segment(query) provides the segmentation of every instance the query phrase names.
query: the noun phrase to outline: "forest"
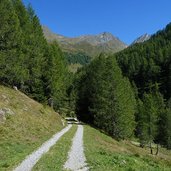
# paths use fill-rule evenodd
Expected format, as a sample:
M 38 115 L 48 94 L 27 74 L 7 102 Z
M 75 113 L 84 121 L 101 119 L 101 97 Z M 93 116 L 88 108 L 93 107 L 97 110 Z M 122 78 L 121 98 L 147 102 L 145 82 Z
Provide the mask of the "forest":
M 0 84 L 11 87 L 15 86 L 21 91 L 38 101 L 44 104 L 48 104 L 62 115 L 76 115 L 82 121 L 92 125 L 102 130 L 109 135 L 118 140 L 138 138 L 142 148 L 146 145 L 151 146 L 153 142 L 167 148 L 171 150 L 171 53 L 171 24 L 169 24 L 162 30 L 153 35 L 148 41 L 130 46 L 124 50 L 112 55 L 102 54 L 90 62 L 89 57 L 79 53 L 75 56 L 62 52 L 57 42 L 48 43 L 43 34 L 42 27 L 39 20 L 31 6 L 25 7 L 21 0 L 0 0 L 0 19 L 1 23 L 0 28 Z M 74 74 L 69 72 L 67 63 L 78 62 L 85 65 Z

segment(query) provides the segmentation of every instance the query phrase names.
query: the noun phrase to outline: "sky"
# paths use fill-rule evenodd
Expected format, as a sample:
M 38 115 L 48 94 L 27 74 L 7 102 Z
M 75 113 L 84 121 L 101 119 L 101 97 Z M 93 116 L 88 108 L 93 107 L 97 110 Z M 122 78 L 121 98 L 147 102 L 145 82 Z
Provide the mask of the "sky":
M 41 24 L 47 26 L 52 32 L 60 34 L 65 36 L 72 37 L 83 35 L 92 34 L 98 34 L 104 32 L 109 32 L 127 44 L 131 43 L 138 37 L 146 33 L 149 34 L 153 34 L 157 31 L 163 29 L 167 24 L 171 22 L 171 0 L 22 0 L 26 5 L 30 3 L 35 11 L 40 20 Z

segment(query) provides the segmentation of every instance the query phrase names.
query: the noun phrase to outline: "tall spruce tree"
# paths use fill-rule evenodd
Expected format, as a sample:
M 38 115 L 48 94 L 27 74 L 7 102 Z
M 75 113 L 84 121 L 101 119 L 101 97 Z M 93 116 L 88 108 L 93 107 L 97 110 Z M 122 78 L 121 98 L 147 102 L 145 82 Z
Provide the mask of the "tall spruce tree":
M 167 105 L 167 107 L 165 113 L 164 112 L 161 118 L 160 127 L 161 136 L 159 137 L 162 138 L 162 143 L 160 143 L 166 147 L 168 148 L 166 149 L 171 149 L 171 99 L 169 99 Z
M 167 109 L 166 118 L 166 123 L 165 121 L 166 127 L 166 131 L 165 129 L 166 133 L 166 147 L 169 149 L 171 149 L 171 109 L 169 109 L 171 108 Z
M 19 21 L 12 4 L 10 0 L 1 0 L 0 3 L 0 22 L 1 20 L 0 29 L 0 79 L 1 83 L 11 85 L 15 85 L 19 80 L 20 66 L 20 61 L 18 57 L 18 49 L 20 45 L 21 31 L 20 33 Z
M 47 49 L 45 63 L 43 69 L 43 75 L 45 86 L 45 94 L 48 99 L 49 100 L 54 103 L 54 108 L 57 109 L 58 109 L 65 106 L 66 94 L 67 75 L 67 71 L 66 64 L 64 59 L 63 54 L 58 45 L 55 41 L 54 43 L 50 44 Z
M 77 106 L 80 110 L 77 112 L 83 112 L 87 114 L 82 115 L 82 113 L 78 113 L 79 116 L 88 119 L 88 121 L 94 124 L 98 127 L 104 130 L 115 138 L 122 139 L 128 138 L 132 136 L 135 126 L 135 121 L 134 117 L 135 109 L 135 98 L 130 84 L 128 80 L 123 77 L 121 71 L 118 66 L 116 60 L 112 57 L 106 58 L 105 56 L 101 55 L 98 59 L 94 60 L 86 69 L 86 74 L 82 74 L 82 80 L 84 80 L 84 85 L 78 90 L 79 94 L 79 102 Z M 87 118 L 86 115 L 90 115 Z
M 31 96 L 37 100 L 41 101 L 45 101 L 44 88 L 43 82 L 42 79 L 42 67 L 44 66 L 45 56 L 45 52 L 47 48 L 47 43 L 44 37 L 41 25 L 40 24 L 38 17 L 35 14 L 32 8 L 29 6 L 28 10 L 29 18 L 29 30 L 28 28 L 26 35 L 27 33 L 26 41 L 25 43 L 26 49 L 25 49 L 27 53 L 26 59 L 25 61 L 27 65 L 27 69 L 29 74 L 29 77 L 26 83 L 27 87 L 26 88 L 26 92 Z
M 138 123 L 138 127 L 137 125 L 138 131 L 138 135 L 140 139 L 140 142 L 142 147 L 147 144 L 150 145 L 151 150 L 151 154 L 153 154 L 152 145 L 153 142 L 159 143 L 162 140 L 160 140 L 163 136 L 159 138 L 156 137 L 159 137 L 161 129 L 161 125 L 158 124 L 161 123 L 160 118 L 163 116 L 165 109 L 163 98 L 161 94 L 157 92 L 154 93 L 146 94 L 144 94 L 143 99 L 143 104 L 140 100 L 139 103 L 139 108 Z

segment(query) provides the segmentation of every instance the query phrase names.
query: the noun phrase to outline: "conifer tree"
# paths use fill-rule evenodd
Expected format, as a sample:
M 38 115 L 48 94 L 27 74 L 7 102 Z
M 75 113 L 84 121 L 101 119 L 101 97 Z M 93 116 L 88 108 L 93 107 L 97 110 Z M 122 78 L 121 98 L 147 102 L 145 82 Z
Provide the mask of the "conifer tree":
M 86 119 L 90 122 L 94 124 L 98 127 L 104 130 L 108 133 L 114 137 L 119 139 L 123 139 L 131 137 L 135 128 L 135 120 L 134 116 L 135 110 L 135 98 L 130 84 L 128 80 L 123 77 L 121 71 L 118 66 L 116 60 L 112 57 L 107 58 L 102 55 L 99 58 L 94 60 L 86 69 L 86 74 L 83 73 L 81 83 L 84 79 L 84 85 L 81 86 L 81 89 L 78 90 L 79 94 L 79 106 L 76 107 L 82 110 L 78 110 L 80 118 Z M 84 116 L 83 117 L 82 112 L 85 112 Z
M 166 126 L 166 147 L 169 149 L 171 149 L 171 109 L 169 109 L 171 108 L 167 109 L 166 116 L 166 124 L 165 122 Z
M 18 49 L 20 45 L 20 36 L 21 38 L 20 32 L 19 21 L 12 4 L 10 0 L 1 0 L 0 3 L 0 22 L 1 20 L 0 29 L 0 75 L 0 79 L 1 83 L 10 85 L 14 85 L 18 83 L 19 81 L 19 75 L 18 75 L 21 68 L 20 67 L 18 55 Z
M 55 109 L 59 109 L 60 107 L 64 107 L 65 101 L 66 92 L 67 70 L 66 65 L 62 52 L 58 46 L 59 45 L 55 42 L 51 44 L 50 44 L 47 49 L 45 63 L 43 69 L 43 76 L 45 85 L 45 96 L 49 99 L 53 100 Z
M 157 135 L 161 135 L 160 133 L 161 129 L 161 125 L 159 125 L 160 121 L 160 117 L 162 117 L 164 113 L 164 103 L 163 98 L 160 93 L 156 92 L 155 93 L 145 94 L 144 95 L 143 99 L 143 103 L 139 101 L 139 107 L 138 126 L 138 130 L 139 134 L 138 135 L 140 139 L 140 142 L 142 147 L 147 144 L 149 144 L 151 148 L 151 154 L 153 154 L 152 145 L 153 142 L 159 143 L 160 140 L 156 137 L 160 137 Z M 163 136 L 159 138 L 161 139 Z
M 165 111 L 161 117 L 160 116 L 159 130 L 160 128 L 159 132 L 160 130 L 159 139 L 161 144 L 169 149 L 171 149 L 171 101 L 169 98 L 167 105 L 167 107 Z

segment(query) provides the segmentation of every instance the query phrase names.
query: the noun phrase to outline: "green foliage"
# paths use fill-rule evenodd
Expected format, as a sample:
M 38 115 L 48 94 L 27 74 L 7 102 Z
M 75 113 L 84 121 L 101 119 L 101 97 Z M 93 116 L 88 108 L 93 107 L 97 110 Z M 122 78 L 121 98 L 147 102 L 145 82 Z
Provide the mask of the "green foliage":
M 142 97 L 144 93 L 145 92 L 149 92 L 150 88 L 148 87 L 149 83 L 159 83 L 160 91 L 164 96 L 166 99 L 170 98 L 170 81 L 168 81 L 168 79 L 170 80 L 170 70 L 169 68 L 171 60 L 171 41 L 170 36 L 171 24 L 168 24 L 166 28 L 153 35 L 151 39 L 143 43 L 136 44 L 126 49 L 121 52 L 116 54 L 117 60 L 122 70 L 124 75 L 128 77 L 130 80 L 134 81 L 139 90 L 139 96 Z
M 20 59 L 18 53 L 18 49 L 20 45 L 20 40 L 21 34 L 19 25 L 19 21 L 16 14 L 13 6 L 10 0 L 3 0 L 1 1 L 0 2 L 0 19 L 1 23 L 0 28 L 0 81 L 5 84 L 12 84 L 12 85 L 18 80 L 20 76 L 18 75 L 20 72 L 21 67 L 20 66 L 20 61 L 19 62 L 18 58 Z
M 158 130 L 157 123 L 158 125 L 159 114 L 160 110 L 162 110 L 161 106 L 162 98 L 159 94 L 144 94 L 143 101 L 144 102 L 139 102 L 139 109 L 140 107 L 139 113 L 140 111 L 138 118 L 138 125 L 139 135 L 140 141 L 142 145 L 152 143 L 155 139 L 157 135 Z
M 56 42 L 48 44 L 44 37 L 41 24 L 30 4 L 27 9 L 21 0 L 0 0 L 0 19 L 1 23 L 0 28 L 0 83 L 10 86 L 16 86 L 22 91 L 31 97 L 43 103 L 47 103 L 56 110 L 63 111 L 67 115 L 75 115 L 75 111 L 79 118 L 84 121 L 93 124 L 119 140 L 129 138 L 133 135 L 134 131 L 140 139 L 141 143 L 155 142 L 165 146 L 171 149 L 171 130 L 170 126 L 171 112 L 170 102 L 171 94 L 171 24 L 168 24 L 165 29 L 156 33 L 151 39 L 143 43 L 133 45 L 118 53 L 109 57 L 102 55 L 87 65 L 90 61 L 90 57 L 81 52 L 77 53 L 62 53 Z M 79 70 L 74 76 L 67 71 L 67 62 L 70 64 L 80 64 L 85 66 Z M 89 51 L 94 50 L 88 45 Z M 99 46 L 99 52 L 101 51 Z
M 85 121 L 92 123 L 98 127 L 104 130 L 108 133 L 116 138 L 121 139 L 128 138 L 133 135 L 133 131 L 135 127 L 134 117 L 135 109 L 135 101 L 134 94 L 132 90 L 131 86 L 128 79 L 122 77 L 121 71 L 117 65 L 116 59 L 112 57 L 106 58 L 102 56 L 92 62 L 83 72 L 80 79 L 78 87 L 77 112 L 79 118 Z
M 120 52 L 115 55 L 124 75 L 128 77 L 134 85 L 136 94 L 137 103 L 136 120 L 138 123 L 136 131 L 136 135 L 140 138 L 141 142 L 146 142 L 154 141 L 168 147 L 168 140 L 170 136 L 170 127 L 168 123 L 170 116 L 170 107 L 166 107 L 164 99 L 169 100 L 171 96 L 171 67 L 170 69 L 171 61 L 171 24 L 168 24 L 165 29 L 162 30 L 153 35 L 150 40 L 146 41 L 146 42 L 133 45 L 126 49 Z
M 90 65 L 78 71 L 76 75 L 76 81 L 74 83 L 75 90 L 77 97 L 75 98 L 76 104 L 76 109 L 78 116 L 84 121 L 93 124 L 116 138 L 127 138 L 131 136 L 131 132 L 133 132 L 135 125 L 135 120 L 137 123 L 135 135 L 139 137 L 142 144 L 151 144 L 152 142 L 159 143 L 169 148 L 170 136 L 170 125 L 168 121 L 170 121 L 170 107 L 167 107 L 164 99 L 168 100 L 170 98 L 171 82 L 171 74 L 170 70 L 171 60 L 171 41 L 170 37 L 171 33 L 171 23 L 166 28 L 152 36 L 152 37 L 149 41 L 131 46 L 124 50 L 114 55 L 121 68 L 122 73 L 116 63 L 114 57 L 107 57 L 102 56 L 92 61 Z M 123 78 L 122 74 L 123 73 L 127 78 Z M 134 114 L 136 111 L 136 116 L 134 119 Z M 129 80 L 131 81 L 132 85 L 130 85 Z M 136 98 L 136 104 L 134 103 Z
M 73 64 L 78 63 L 82 65 L 85 65 L 90 63 L 91 59 L 91 57 L 90 57 L 84 53 L 78 52 L 80 53 L 66 53 L 68 52 L 64 53 L 65 57 L 69 64 Z
M 164 145 L 169 149 L 171 149 L 171 123 L 170 125 L 171 121 L 171 113 L 170 102 L 170 98 L 167 104 L 167 107 L 164 112 L 165 113 L 162 113 L 160 117 L 159 128 L 159 133 L 158 138 L 160 142 L 160 144 Z
M 41 102 L 48 103 L 49 98 L 53 98 L 54 104 L 55 109 L 58 109 L 65 104 L 64 103 L 66 97 L 67 81 L 68 77 L 67 76 L 66 62 L 61 51 L 56 43 L 49 45 L 45 39 L 43 33 L 38 17 L 35 15 L 34 11 L 30 5 L 26 8 L 23 4 L 21 0 L 2 0 L 0 3 L 0 19 L 2 23 L 0 27 L 0 83 L 10 86 L 17 86 L 20 90 L 24 92 L 31 97 Z
M 46 58 L 43 69 L 43 77 L 45 89 L 45 95 L 47 98 L 48 99 L 53 99 L 54 107 L 56 109 L 60 109 L 58 108 L 63 107 L 66 94 L 67 82 L 67 70 L 65 62 L 63 55 L 56 42 L 53 43 L 49 45 L 48 44 L 48 48 L 46 52 Z

